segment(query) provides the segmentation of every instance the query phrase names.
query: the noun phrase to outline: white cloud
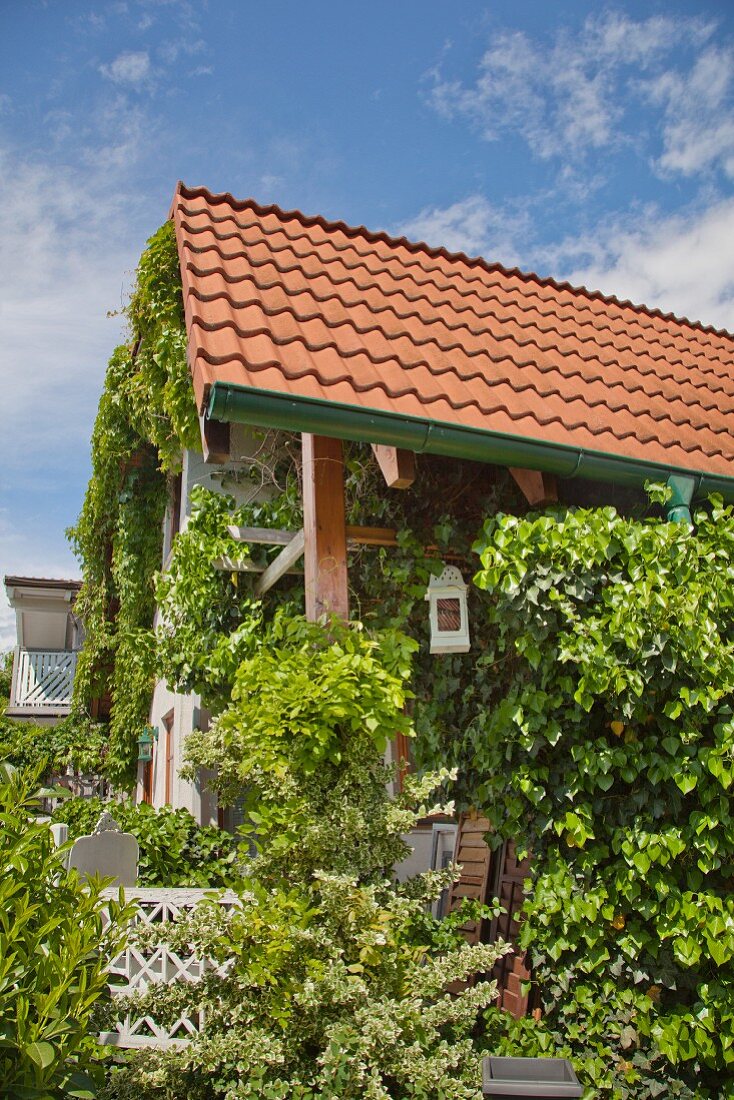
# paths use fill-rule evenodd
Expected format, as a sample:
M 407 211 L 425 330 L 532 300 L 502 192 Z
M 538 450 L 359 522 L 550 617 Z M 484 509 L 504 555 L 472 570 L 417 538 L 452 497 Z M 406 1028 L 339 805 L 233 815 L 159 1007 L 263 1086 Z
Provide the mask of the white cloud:
M 182 56 L 191 56 L 202 52 L 206 48 L 203 39 L 193 38 L 188 34 L 174 39 L 166 40 L 158 49 L 157 54 L 167 65 L 172 65 Z
M 424 241 L 435 247 L 443 246 L 450 251 L 462 251 L 470 255 L 482 254 L 490 260 L 497 259 L 508 265 L 513 263 L 518 249 L 518 239 L 529 229 L 529 216 L 525 213 L 516 213 L 506 208 L 493 206 L 483 195 L 474 194 L 445 208 L 435 207 L 426 207 L 414 218 L 399 225 L 394 231 L 396 235 L 405 235 L 408 239 Z
M 0 237 L 3 241 L 4 264 L 0 267 L 0 325 L 4 334 L 0 349 L 0 370 L 4 397 L 0 419 L 0 464 L 14 479 L 31 478 L 43 469 L 49 478 L 85 453 L 107 358 L 120 336 L 121 322 L 105 316 L 120 303 L 126 272 L 133 268 L 140 245 L 133 228 L 139 209 L 133 196 L 120 189 L 106 170 L 77 172 L 21 158 L 11 150 L 0 148 L 0 188 L 5 198 L 0 207 Z
M 731 49 L 711 46 L 698 57 L 688 73 L 667 70 L 653 80 L 641 84 L 641 90 L 654 103 L 664 109 L 663 152 L 658 162 L 660 170 L 688 175 L 707 170 L 719 163 L 729 175 L 734 177 L 731 162 L 734 155 L 734 111 L 730 100 L 734 81 L 734 53 Z
M 555 276 L 641 304 L 734 331 L 734 199 L 726 199 L 705 208 L 671 216 L 661 216 L 653 208 L 643 212 L 634 219 L 614 220 L 599 225 L 588 236 L 567 239 L 543 252 L 544 265 Z
M 104 64 L 99 67 L 101 73 L 116 84 L 123 85 L 128 85 L 138 89 L 149 83 L 153 74 L 149 54 L 145 51 L 127 51 L 120 54 L 109 64 Z
M 487 140 L 495 140 L 509 133 L 518 133 L 540 158 L 579 156 L 588 150 L 625 144 L 634 141 L 633 126 L 624 134 L 621 122 L 640 73 L 659 68 L 666 55 L 677 45 L 699 46 L 712 36 L 714 25 L 695 19 L 674 19 L 659 15 L 638 22 L 618 13 L 589 17 L 577 36 L 559 29 L 549 44 L 516 31 L 496 33 L 481 59 L 475 81 L 468 83 L 443 79 L 439 68 L 432 73 L 434 83 L 428 99 L 443 118 L 467 117 Z
M 106 316 L 125 299 L 126 286 L 145 237 L 138 227 L 142 220 L 149 230 L 156 221 L 143 215 L 139 201 L 123 176 L 100 167 L 69 168 L 21 157 L 15 150 L 0 147 L 0 237 L 3 241 L 3 263 L 0 267 L 0 376 L 4 396 L 0 413 L 0 463 L 4 507 L 0 511 L 0 573 L 69 577 L 79 572 L 64 536 L 65 527 L 74 522 L 81 506 L 93 422 L 109 355 L 122 336 L 122 320 Z M 12 623 L 0 587 L 0 646 L 12 643 Z

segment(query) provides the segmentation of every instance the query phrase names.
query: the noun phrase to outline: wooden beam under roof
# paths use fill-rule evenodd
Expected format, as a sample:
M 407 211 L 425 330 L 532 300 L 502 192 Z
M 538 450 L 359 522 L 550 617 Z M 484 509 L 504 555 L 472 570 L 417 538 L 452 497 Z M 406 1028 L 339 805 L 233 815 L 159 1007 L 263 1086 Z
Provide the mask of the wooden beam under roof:
M 379 465 L 388 488 L 406 489 L 412 486 L 415 480 L 416 472 L 415 455 L 413 451 L 382 444 L 372 444 L 372 450 Z
M 521 490 L 527 501 L 531 506 L 542 505 L 558 502 L 557 484 L 555 476 L 536 470 L 521 468 L 509 467 L 509 472 Z
M 212 420 L 203 416 L 199 418 L 203 456 L 205 464 L 224 464 L 229 460 L 230 452 L 230 423 Z

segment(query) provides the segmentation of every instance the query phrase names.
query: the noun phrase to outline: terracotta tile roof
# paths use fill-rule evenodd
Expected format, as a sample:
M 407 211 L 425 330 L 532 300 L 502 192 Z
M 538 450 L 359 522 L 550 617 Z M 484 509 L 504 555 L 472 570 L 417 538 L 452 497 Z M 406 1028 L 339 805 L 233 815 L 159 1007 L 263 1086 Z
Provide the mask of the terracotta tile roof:
M 191 365 L 197 398 L 203 407 L 210 387 L 216 381 L 371 410 L 380 410 L 712 474 L 734 475 L 734 337 L 727 332 L 517 270 L 357 228 L 179 185 L 172 206 L 181 263 Z

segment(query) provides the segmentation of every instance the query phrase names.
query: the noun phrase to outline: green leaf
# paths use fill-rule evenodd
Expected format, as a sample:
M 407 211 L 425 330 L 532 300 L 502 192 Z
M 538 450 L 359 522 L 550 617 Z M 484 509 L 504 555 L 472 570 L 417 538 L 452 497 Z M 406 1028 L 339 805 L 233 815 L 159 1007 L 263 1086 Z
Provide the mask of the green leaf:
M 56 1056 L 53 1046 L 45 1041 L 28 1043 L 24 1048 L 27 1055 L 35 1064 L 44 1069 L 52 1064 Z

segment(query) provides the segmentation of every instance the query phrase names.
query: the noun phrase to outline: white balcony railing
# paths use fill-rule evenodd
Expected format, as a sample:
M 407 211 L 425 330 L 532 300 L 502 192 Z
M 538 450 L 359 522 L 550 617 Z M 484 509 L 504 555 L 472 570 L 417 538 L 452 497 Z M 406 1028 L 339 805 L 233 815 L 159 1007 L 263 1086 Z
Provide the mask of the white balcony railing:
M 9 705 L 10 710 L 36 711 L 44 713 L 56 713 L 67 711 L 70 707 L 78 653 L 67 651 L 33 651 L 17 648 L 15 652 L 13 683 Z

